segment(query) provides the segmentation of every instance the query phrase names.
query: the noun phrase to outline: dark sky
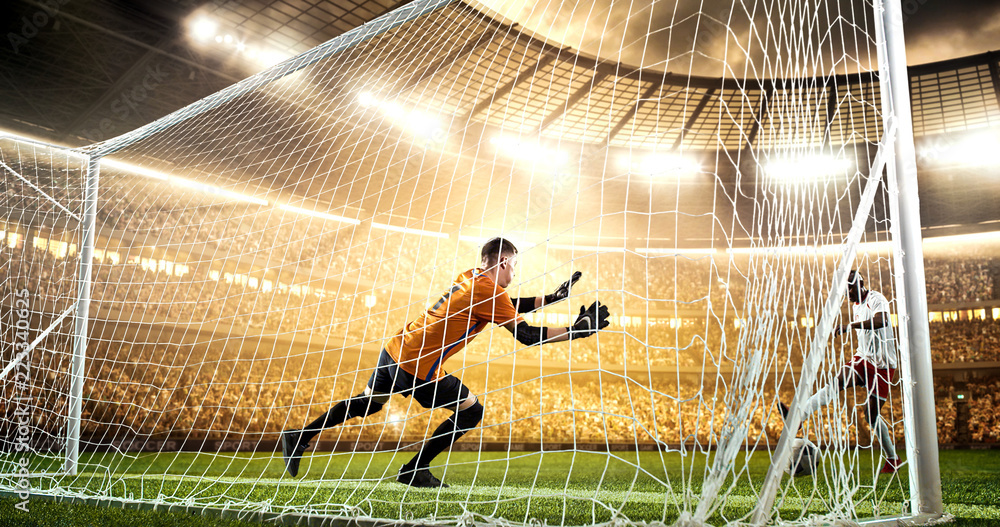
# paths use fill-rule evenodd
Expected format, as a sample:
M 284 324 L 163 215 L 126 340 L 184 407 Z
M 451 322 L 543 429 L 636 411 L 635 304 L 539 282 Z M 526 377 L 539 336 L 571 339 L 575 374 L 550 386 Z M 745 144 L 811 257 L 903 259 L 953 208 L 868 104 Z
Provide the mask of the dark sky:
M 927 0 L 922 4 L 915 0 L 911 3 L 920 7 L 904 22 L 909 62 L 913 64 L 929 62 L 1000 49 L 1000 0 Z M 904 2 L 904 7 L 909 11 L 913 7 Z
M 863 0 L 745 0 L 741 2 L 720 2 L 716 0 L 605 0 L 569 2 L 562 0 L 472 0 L 488 12 L 496 13 L 554 42 L 603 58 L 680 73 L 685 72 L 710 76 L 763 77 L 864 69 L 874 69 L 872 12 L 870 3 Z M 1000 49 L 1000 0 L 902 0 L 909 64 L 919 64 Z M 848 59 L 835 65 L 828 57 L 846 55 Z

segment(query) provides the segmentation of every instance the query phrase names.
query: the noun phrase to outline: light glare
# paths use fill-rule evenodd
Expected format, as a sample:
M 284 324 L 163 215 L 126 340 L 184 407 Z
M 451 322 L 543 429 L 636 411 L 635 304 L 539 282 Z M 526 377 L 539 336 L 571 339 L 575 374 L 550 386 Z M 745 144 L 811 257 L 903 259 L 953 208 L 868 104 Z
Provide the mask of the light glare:
M 171 176 L 169 181 L 175 184 L 196 190 L 203 193 L 215 195 L 230 199 L 252 203 L 260 205 L 268 205 L 268 201 L 211 185 L 175 176 Z
M 636 252 L 641 254 L 662 255 L 707 255 L 714 254 L 718 252 L 715 248 L 707 247 L 709 248 L 650 248 L 637 248 Z
M 268 205 L 268 201 L 263 199 L 228 190 L 222 188 L 154 170 L 109 158 L 103 158 L 100 163 L 103 167 L 113 168 L 134 174 L 159 180 L 192 189 L 199 192 L 220 196 L 230 199 L 262 205 Z
M 195 20 L 191 27 L 194 38 L 200 41 L 207 41 L 215 37 L 218 27 L 217 23 L 206 17 L 200 17 Z
M 386 101 L 377 99 L 374 95 L 368 92 L 360 92 L 357 96 L 358 103 L 363 107 L 376 109 L 390 120 L 393 125 L 397 126 L 428 143 L 442 143 L 446 138 L 446 133 L 440 119 L 436 116 L 421 110 L 410 108 L 394 101 Z
M 625 247 L 596 246 L 588 245 L 578 245 L 554 244 L 550 244 L 549 247 L 556 249 L 587 252 L 609 253 L 621 253 L 625 252 Z
M 311 210 L 285 204 L 280 204 L 278 208 L 287 211 L 306 215 L 323 219 L 356 225 L 360 224 L 359 220 L 323 212 Z
M 101 165 L 107 167 L 116 169 L 154 179 L 165 181 L 170 178 L 167 174 L 151 169 L 119 161 L 109 158 L 105 158 L 101 160 Z
M 289 55 L 273 50 L 265 50 L 259 52 L 257 56 L 258 62 L 265 66 L 272 66 L 281 62 L 289 58 Z
M 638 174 L 653 176 L 682 176 L 695 174 L 701 170 L 700 164 L 689 158 L 675 154 L 651 154 L 643 157 L 636 161 L 632 158 L 629 159 L 629 166 L 630 172 Z
M 768 176 L 774 179 L 786 182 L 793 182 L 799 180 L 805 180 L 809 181 L 844 174 L 851 168 L 851 164 L 845 159 L 819 154 L 807 154 L 797 156 L 779 157 L 767 163 L 764 170 Z
M 946 146 L 935 153 L 928 154 L 935 161 L 941 164 L 975 166 L 994 165 L 998 163 L 996 154 L 1000 149 L 1000 138 L 994 133 L 987 132 L 974 135 L 963 139 L 951 147 Z
M 533 163 L 556 166 L 565 165 L 569 159 L 568 154 L 560 150 L 552 149 L 533 141 L 523 141 L 519 138 L 507 136 L 498 136 L 491 138 L 490 142 L 501 153 L 509 157 Z
M 395 226 L 387 224 L 372 222 L 372 227 L 377 229 L 412 234 L 437 238 L 447 239 L 449 236 L 445 233 Z

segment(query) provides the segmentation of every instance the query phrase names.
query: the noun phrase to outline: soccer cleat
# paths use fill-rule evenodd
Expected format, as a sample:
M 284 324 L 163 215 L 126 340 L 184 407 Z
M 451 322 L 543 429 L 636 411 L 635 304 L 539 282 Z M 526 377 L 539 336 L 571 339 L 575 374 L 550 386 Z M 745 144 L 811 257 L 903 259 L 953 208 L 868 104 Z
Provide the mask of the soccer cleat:
M 301 440 L 301 430 L 282 431 L 281 437 L 283 456 L 287 472 L 293 477 L 297 476 L 298 470 L 302 455 L 309 446 L 308 442 L 303 443 Z
M 881 474 L 892 474 L 896 472 L 901 465 L 901 462 L 899 458 L 893 459 L 887 459 L 880 471 Z
M 428 468 L 415 469 L 409 468 L 404 465 L 397 476 L 396 481 L 413 487 L 428 488 L 446 488 L 449 486 L 442 482 L 431 473 Z

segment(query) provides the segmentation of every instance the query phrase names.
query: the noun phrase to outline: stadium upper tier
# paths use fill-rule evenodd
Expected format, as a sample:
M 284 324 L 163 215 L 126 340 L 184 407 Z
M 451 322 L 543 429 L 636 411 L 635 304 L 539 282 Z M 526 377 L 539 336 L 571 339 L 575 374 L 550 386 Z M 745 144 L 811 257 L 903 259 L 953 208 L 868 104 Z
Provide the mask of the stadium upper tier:
M 478 123 L 506 132 L 586 145 L 678 151 L 713 151 L 849 144 L 880 138 L 881 117 L 878 111 L 880 92 L 877 74 L 870 71 L 814 77 L 745 79 L 699 77 L 667 71 L 645 70 L 584 55 L 544 41 L 491 18 L 458 1 L 420 22 L 401 27 L 364 44 L 365 50 L 339 74 L 350 79 L 355 93 L 378 100 L 404 101 L 430 111 L 460 127 Z M 1000 86 L 994 52 L 909 68 L 915 135 L 920 136 L 959 132 L 992 126 L 1000 122 Z M 406 52 L 417 42 L 432 42 L 439 53 Z M 876 66 L 873 57 L 856 63 L 861 68 Z M 796 120 L 787 123 L 792 109 Z
M 559 140 L 616 147 L 679 150 L 728 150 L 781 148 L 791 144 L 838 145 L 879 137 L 879 87 L 877 73 L 870 72 L 813 77 L 745 79 L 697 77 L 670 71 L 645 70 L 588 56 L 548 43 L 493 19 L 461 3 L 453 3 L 417 32 L 404 27 L 382 38 L 372 47 L 370 64 L 380 64 L 379 71 L 398 71 L 394 84 L 385 84 L 382 96 L 401 96 L 412 103 L 450 114 L 456 123 L 479 122 L 501 130 Z M 957 132 L 996 125 L 1000 120 L 1000 83 L 995 52 L 909 68 L 915 135 L 920 136 Z M 442 52 L 438 55 L 418 57 L 396 52 L 406 44 L 398 40 L 432 40 Z M 775 121 L 789 116 L 784 110 L 794 105 L 797 113 L 793 130 Z M 877 65 L 873 57 L 858 60 L 857 67 L 873 70 Z M 496 87 L 490 91 L 477 89 L 488 85 Z
M 461 128 L 469 138 L 469 128 L 479 124 L 491 130 L 579 145 L 667 151 L 730 151 L 833 146 L 878 140 L 881 136 L 880 91 L 874 54 L 866 58 L 861 50 L 853 65 L 860 73 L 780 78 L 708 78 L 677 72 L 644 69 L 591 57 L 543 40 L 477 11 L 463 2 L 455 2 L 430 15 L 383 34 L 363 44 L 333 71 L 343 80 L 335 89 L 368 105 L 386 102 L 421 109 L 438 119 L 445 134 Z M 974 130 L 1000 124 L 1000 82 L 997 53 L 988 53 L 909 68 L 914 128 L 917 137 Z M 803 68 L 821 69 L 821 64 Z
M 454 238 L 487 236 L 518 229 L 551 243 L 636 248 L 710 248 L 748 245 L 775 222 L 761 216 L 761 186 L 781 187 L 768 180 L 768 163 L 785 155 L 835 154 L 844 165 L 836 170 L 838 188 L 816 189 L 817 196 L 860 195 L 861 183 L 882 133 L 880 86 L 874 73 L 832 74 L 852 66 L 829 65 L 829 76 L 745 79 L 699 77 L 605 61 L 548 43 L 458 1 L 380 34 L 133 143 L 102 163 L 102 180 L 119 169 L 112 161 L 123 161 L 143 169 L 127 174 L 194 185 L 261 203 L 292 206 L 382 228 L 407 228 Z M 914 121 L 918 142 L 944 137 L 934 148 L 957 146 L 964 133 L 993 129 L 1000 116 L 997 53 L 986 54 L 910 68 Z M 974 231 L 995 229 L 996 185 L 980 185 L 983 174 L 952 174 L 920 183 L 923 227 L 971 226 Z M 638 162 L 649 154 L 692 156 L 696 177 L 654 187 Z M 826 235 L 814 243 L 837 244 L 845 231 L 838 218 L 850 218 L 849 199 L 837 199 L 840 216 L 806 208 Z M 875 59 L 859 52 L 852 67 L 871 68 Z M 120 199 L 134 204 L 141 177 Z M 584 221 L 580 211 L 600 211 L 599 221 Z M 521 198 L 497 207 L 515 188 Z M 543 166 L 565 155 L 565 167 Z M 506 154 L 537 154 L 527 162 Z M 918 155 L 934 150 L 918 146 Z M 174 200 L 171 209 L 188 206 Z
M 388 54 L 365 64 L 400 73 L 390 92 L 432 107 L 522 133 L 535 132 L 561 140 L 643 148 L 740 149 L 749 144 L 767 146 L 775 139 L 758 131 L 787 99 L 801 93 L 811 100 L 813 117 L 807 136 L 815 140 L 850 141 L 850 131 L 876 126 L 874 107 L 845 109 L 847 102 L 863 92 L 863 99 L 877 102 L 878 88 L 871 73 L 795 79 L 756 68 L 776 80 L 687 77 L 692 56 L 721 65 L 726 60 L 693 46 L 674 43 L 667 67 L 647 70 L 582 54 L 531 35 L 520 26 L 493 17 L 457 1 L 433 16 L 418 32 L 406 26 L 380 37 L 374 47 Z M 60 6 L 61 21 L 70 31 L 47 31 L 28 44 L 0 57 L 0 68 L 10 76 L 10 85 L 0 88 L 0 109 L 6 126 L 76 144 L 104 139 L 130 130 L 239 80 L 258 62 L 236 58 L 225 48 L 198 44 L 164 31 L 164 27 L 183 26 L 191 10 L 170 4 L 114 7 L 99 1 Z M 920 136 L 994 125 L 998 118 L 996 53 L 910 67 L 915 131 Z M 368 1 L 342 11 L 334 6 L 294 4 L 271 10 L 265 2 L 222 3 L 199 11 L 217 21 L 221 30 L 246 37 L 249 44 L 291 52 L 306 50 L 401 6 L 407 1 Z M 854 43 L 860 48 L 828 66 L 829 71 L 876 70 L 871 40 Z M 420 58 L 396 44 L 414 43 L 421 37 L 441 53 Z M 705 25 L 704 33 L 725 31 L 706 12 L 691 20 Z M 10 19 L 30 18 L 36 7 L 13 4 Z M 472 79 L 487 79 L 490 89 L 462 90 Z M 154 8 L 169 24 L 156 24 L 140 8 Z M 136 98 L 121 97 L 144 84 L 153 89 Z M 717 127 L 719 113 L 731 116 Z M 677 28 L 664 28 L 656 33 L 671 33 Z
M 243 93 L 200 113 L 185 109 L 176 115 L 197 115 L 117 140 L 116 158 L 146 168 L 179 175 L 272 202 L 286 203 L 346 218 L 445 235 L 482 236 L 523 227 L 552 241 L 551 231 L 570 233 L 556 243 L 661 246 L 664 241 L 690 248 L 748 243 L 774 222 L 761 218 L 758 187 L 777 186 L 769 171 L 777 161 L 817 158 L 809 167 L 796 169 L 795 177 L 836 175 L 838 187 L 827 192 L 857 195 L 883 133 L 879 84 L 874 73 L 831 74 L 842 69 L 872 67 L 875 59 L 859 53 L 852 66 L 829 65 L 830 76 L 746 79 L 697 77 L 606 62 L 547 43 L 456 1 L 425 15 L 354 44 L 326 58 L 304 62 L 303 68 Z M 987 54 L 912 69 L 914 116 L 918 140 L 945 135 L 954 143 L 963 132 L 991 129 L 999 118 L 995 55 Z M 988 207 L 967 205 L 973 200 L 993 199 L 996 193 L 969 181 L 941 189 L 942 199 L 963 204 L 924 210 L 925 226 L 976 225 L 995 220 Z M 673 189 L 651 187 L 641 164 L 650 153 L 690 157 L 692 176 Z M 545 224 L 545 232 L 526 221 L 541 210 L 555 219 L 576 218 L 580 210 L 601 211 L 601 220 L 577 225 Z M 833 238 L 846 230 L 828 222 L 850 217 L 849 200 L 838 200 L 839 214 L 816 219 Z M 497 209 L 502 189 L 522 189 L 528 198 Z M 561 185 L 574 199 L 555 199 L 552 189 Z M 721 234 L 717 225 L 733 226 Z M 86 151 L 108 151 L 97 145 Z

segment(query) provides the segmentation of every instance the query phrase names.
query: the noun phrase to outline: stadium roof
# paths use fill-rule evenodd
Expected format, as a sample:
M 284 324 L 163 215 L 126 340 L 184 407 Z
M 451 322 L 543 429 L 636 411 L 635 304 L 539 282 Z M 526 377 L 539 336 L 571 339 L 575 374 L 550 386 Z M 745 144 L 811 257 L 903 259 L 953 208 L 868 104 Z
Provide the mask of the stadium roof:
M 15 52 L 0 54 L 0 67 L 5 81 L 0 87 L 0 114 L 5 127 L 76 145 L 128 131 L 226 86 L 261 68 L 261 64 L 221 46 L 195 46 L 187 34 L 191 18 L 209 12 L 224 33 L 255 47 L 272 59 L 303 51 L 402 5 L 409 0 L 342 0 L 314 3 L 297 0 L 216 1 L 192 10 L 190 2 L 119 1 L 67 2 L 53 18 L 35 1 L 13 2 L 7 28 L 31 33 L 21 19 L 41 21 L 32 37 L 12 44 Z M 818 117 L 809 136 L 841 143 L 847 130 L 877 126 L 874 111 L 837 114 L 835 102 L 863 89 L 877 96 L 878 88 L 870 73 L 815 79 L 804 85 L 783 80 L 751 81 L 697 77 L 637 68 L 581 55 L 515 30 L 481 13 L 458 2 L 450 7 L 451 17 L 464 19 L 465 31 L 450 36 L 453 41 L 469 41 L 467 46 L 440 46 L 451 51 L 407 80 L 407 91 L 433 95 L 426 103 L 508 130 L 568 140 L 637 148 L 674 147 L 701 149 L 743 149 L 749 141 L 764 147 L 770 138 L 756 136 L 756 122 L 767 117 L 767 103 L 774 104 L 775 90 L 810 87 Z M 923 136 L 997 125 L 1000 120 L 999 54 L 993 52 L 910 68 L 915 134 Z M 497 79 L 497 91 L 460 96 L 434 87 L 481 76 Z M 503 54 L 523 60 L 520 72 L 485 59 Z M 724 107 L 743 116 L 718 131 L 716 113 Z M 494 109 L 513 103 L 524 108 L 515 119 Z M 587 118 L 595 108 L 609 108 L 604 119 Z
M 11 46 L 0 55 L 0 121 L 3 127 L 76 146 L 121 134 L 217 91 L 263 68 L 262 62 L 302 52 L 404 4 L 411 0 L 337 0 L 333 2 L 309 2 L 302 0 L 216 0 L 203 3 L 186 0 L 171 2 L 152 0 L 98 0 L 82 2 L 58 2 L 57 12 L 35 0 L 17 0 L 5 3 L 5 45 Z M 222 32 L 259 50 L 259 58 L 233 53 L 234 46 L 196 45 L 187 34 L 193 17 L 210 12 Z M 142 85 L 155 87 L 142 94 Z
M 866 138 L 878 137 L 881 122 L 871 101 L 878 101 L 878 85 L 871 72 L 814 78 L 749 80 L 694 77 L 604 61 L 544 41 L 458 1 L 443 10 L 427 28 L 447 53 L 400 67 L 392 95 L 451 114 L 457 122 L 588 147 L 703 152 L 763 150 L 785 146 L 791 135 L 758 133 L 784 98 L 809 97 L 810 116 L 796 125 L 795 143 L 839 145 L 857 141 L 852 131 L 863 130 Z M 315 5 L 298 0 L 218 2 L 197 8 L 151 1 L 67 3 L 57 15 L 41 17 L 42 5 L 28 0 L 14 4 L 14 18 L 39 21 L 36 34 L 19 42 L 16 51 L 0 56 L 5 82 L 0 89 L 0 127 L 74 145 L 83 145 L 131 130 L 218 90 L 264 67 L 231 46 L 195 45 L 187 34 L 191 18 L 210 12 L 223 34 L 231 35 L 270 61 L 310 48 L 406 2 L 345 0 Z M 988 53 L 909 68 L 915 131 L 920 144 L 998 125 L 1000 118 L 1000 53 Z M 925 226 L 976 225 L 995 220 L 996 184 L 986 187 L 967 169 L 950 169 L 949 181 L 921 181 L 921 192 L 926 201 Z M 486 79 L 493 91 L 459 89 L 473 79 Z M 391 55 L 393 34 L 388 34 L 375 49 Z

